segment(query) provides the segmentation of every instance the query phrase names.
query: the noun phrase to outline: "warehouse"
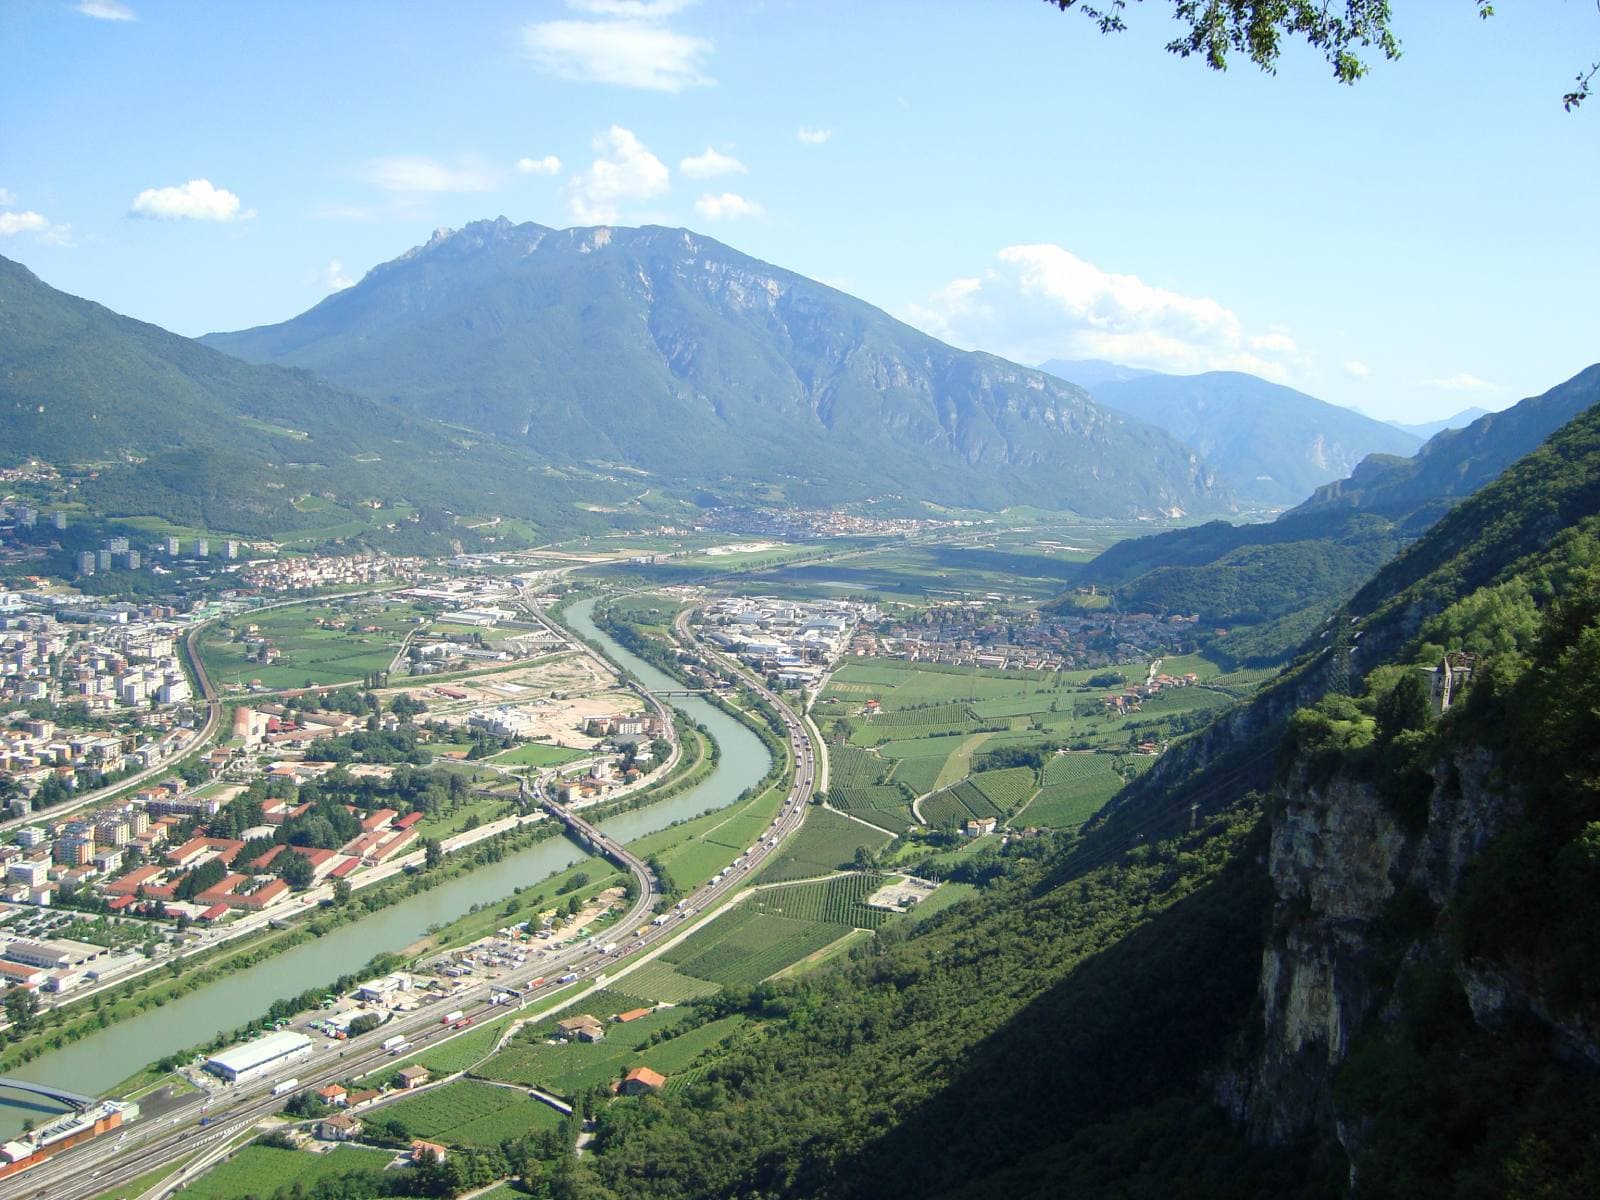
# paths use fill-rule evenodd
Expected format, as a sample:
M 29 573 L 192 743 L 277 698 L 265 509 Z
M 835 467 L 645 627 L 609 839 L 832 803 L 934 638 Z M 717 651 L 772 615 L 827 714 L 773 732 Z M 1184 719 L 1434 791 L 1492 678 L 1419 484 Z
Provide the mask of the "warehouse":
M 298 1033 L 283 1030 L 232 1048 L 214 1056 L 205 1062 L 205 1069 L 231 1082 L 246 1082 L 310 1054 L 313 1047 L 311 1039 Z

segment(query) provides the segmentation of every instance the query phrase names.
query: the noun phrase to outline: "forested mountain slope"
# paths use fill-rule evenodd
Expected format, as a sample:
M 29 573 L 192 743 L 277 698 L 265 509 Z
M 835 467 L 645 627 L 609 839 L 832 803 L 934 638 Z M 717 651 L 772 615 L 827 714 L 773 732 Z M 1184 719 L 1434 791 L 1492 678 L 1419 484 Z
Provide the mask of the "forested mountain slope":
M 98 474 L 81 489 L 86 501 L 113 514 L 158 516 L 215 530 L 262 535 L 333 523 L 370 500 L 466 513 L 489 511 L 534 518 L 554 529 L 604 525 L 571 505 L 574 497 L 621 498 L 624 489 L 585 470 L 548 470 L 528 455 L 329 384 L 308 372 L 250 364 L 49 287 L 18 263 L 0 260 L 0 463 L 37 458 L 60 464 L 94 465 Z M 313 495 L 315 505 L 296 504 Z
M 847 295 L 683 229 L 602 227 L 557 230 L 498 219 L 438 235 L 282 325 L 207 336 L 207 344 L 251 360 L 307 367 L 345 386 L 530 447 L 552 462 L 621 463 L 693 487 L 816 504 L 865 499 L 934 501 L 994 509 L 1018 502 L 1097 515 L 1228 511 L 1232 501 L 1198 457 L 1163 432 L 1098 406 L 1081 390 L 1035 370 L 947 346 Z

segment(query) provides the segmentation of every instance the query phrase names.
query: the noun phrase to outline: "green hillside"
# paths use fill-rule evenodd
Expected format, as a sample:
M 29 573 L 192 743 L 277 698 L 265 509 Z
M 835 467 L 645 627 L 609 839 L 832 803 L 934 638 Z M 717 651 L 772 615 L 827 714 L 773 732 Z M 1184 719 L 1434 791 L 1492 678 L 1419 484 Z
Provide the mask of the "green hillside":
M 35 458 L 95 469 L 79 489 L 84 502 L 111 515 L 148 515 L 219 531 L 269 535 L 348 522 L 371 526 L 372 503 L 425 510 L 416 523 L 438 531 L 452 528 L 447 513 L 493 513 L 526 518 L 552 530 L 604 527 L 605 522 L 575 507 L 575 499 L 621 500 L 624 488 L 585 469 L 545 467 L 528 454 L 463 429 L 451 428 L 332 385 L 304 371 L 252 365 L 49 287 L 21 265 L 0 257 L 0 464 Z
M 994 510 L 1018 502 L 1094 515 L 1227 511 L 1231 499 L 1202 462 L 1168 435 L 1095 405 L 1081 389 L 995 357 L 957 351 L 840 292 L 686 230 L 655 227 L 554 230 L 500 219 L 444 232 L 282 325 L 206 336 L 206 344 L 250 360 L 308 368 L 341 385 L 533 448 L 551 462 L 622 463 L 718 496 L 750 496 L 818 505 L 862 499 L 935 501 Z

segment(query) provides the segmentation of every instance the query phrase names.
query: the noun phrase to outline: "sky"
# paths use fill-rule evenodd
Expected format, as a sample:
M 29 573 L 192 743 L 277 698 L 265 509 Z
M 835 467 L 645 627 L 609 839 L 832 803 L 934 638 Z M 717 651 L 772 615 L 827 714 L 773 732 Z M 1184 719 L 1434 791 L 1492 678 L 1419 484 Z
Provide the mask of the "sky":
M 0 250 L 54 286 L 186 335 L 284 321 L 443 228 L 498 216 L 555 226 L 652 223 L 686 227 L 859 296 L 948 342 L 1025 362 L 1094 357 L 1172 372 L 1243 369 L 1389 420 L 1423 421 L 1538 394 L 1600 358 L 1600 242 L 1593 219 L 1600 188 L 1600 97 L 1568 114 L 1559 98 L 1600 53 L 1600 9 L 1593 0 L 1506 4 L 1484 21 L 1472 0 L 1394 0 L 1402 57 L 1343 87 L 1317 52 L 1294 45 L 1270 75 L 1241 60 L 1223 74 L 1170 54 L 1172 0 L 1130 4 L 1127 33 L 1103 36 L 1085 19 L 1032 0 L 531 0 L 527 2 L 10 0 L 0 17 Z

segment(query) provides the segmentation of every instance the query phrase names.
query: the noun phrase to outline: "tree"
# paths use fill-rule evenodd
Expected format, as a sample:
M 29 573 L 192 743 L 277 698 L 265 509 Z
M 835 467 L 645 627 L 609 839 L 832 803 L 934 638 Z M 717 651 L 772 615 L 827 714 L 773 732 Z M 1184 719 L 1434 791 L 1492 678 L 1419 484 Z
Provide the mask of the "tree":
M 334 881 L 332 888 L 332 901 L 337 906 L 342 906 L 350 901 L 352 893 L 352 886 L 346 878 L 339 878 Z
M 1389 742 L 1403 732 L 1427 728 L 1431 714 L 1431 704 L 1428 691 L 1418 672 L 1413 671 L 1402 676 L 1388 693 L 1380 699 L 1376 707 L 1377 735 L 1380 741 Z
M 1298 39 L 1322 53 L 1339 83 L 1352 84 L 1369 71 L 1363 53 L 1371 49 L 1390 61 L 1400 57 L 1402 46 L 1391 28 L 1390 0 L 1229 0 L 1172 0 L 1176 20 L 1186 28 L 1165 47 L 1181 57 L 1202 57 L 1212 70 L 1226 70 L 1230 55 L 1241 54 L 1265 72 L 1274 73 L 1285 42 Z M 1125 32 L 1128 0 L 1044 0 L 1064 12 L 1075 8 L 1103 33 Z M 1600 70 L 1599 61 L 1577 75 L 1574 87 L 1561 98 L 1566 109 L 1571 112 L 1590 96 L 1592 82 Z M 1493 15 L 1493 0 L 1463 0 L 1473 5 L 1482 19 Z
M 438 840 L 430 838 L 424 841 L 423 846 L 425 857 L 424 863 L 426 869 L 434 869 L 442 864 L 444 857 L 442 846 Z
M 38 998 L 33 992 L 20 988 L 12 988 L 6 992 L 4 1000 L 4 1010 L 8 1021 L 19 1034 L 27 1033 L 35 1027 L 40 1006 Z
M 313 884 L 315 872 L 313 865 L 308 857 L 292 850 L 288 850 L 278 855 L 279 873 L 281 877 L 293 889 L 300 892 Z

